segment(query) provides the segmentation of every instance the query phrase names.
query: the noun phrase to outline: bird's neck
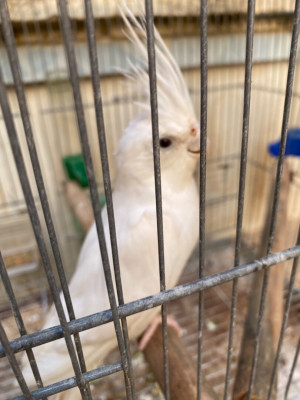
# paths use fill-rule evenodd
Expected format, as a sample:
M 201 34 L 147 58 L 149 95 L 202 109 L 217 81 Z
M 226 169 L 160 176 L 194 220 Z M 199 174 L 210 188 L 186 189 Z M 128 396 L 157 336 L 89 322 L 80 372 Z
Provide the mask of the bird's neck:
M 141 195 L 146 196 L 155 194 L 155 186 L 154 173 L 150 175 L 144 176 L 140 176 L 140 174 L 134 175 L 125 174 L 119 170 L 114 185 L 115 189 L 122 190 L 123 193 L 127 192 Z M 194 177 L 192 173 L 186 174 L 175 174 L 171 171 L 168 173 L 162 171 L 161 178 L 161 185 L 165 193 L 166 192 L 178 192 L 182 191 L 194 181 Z

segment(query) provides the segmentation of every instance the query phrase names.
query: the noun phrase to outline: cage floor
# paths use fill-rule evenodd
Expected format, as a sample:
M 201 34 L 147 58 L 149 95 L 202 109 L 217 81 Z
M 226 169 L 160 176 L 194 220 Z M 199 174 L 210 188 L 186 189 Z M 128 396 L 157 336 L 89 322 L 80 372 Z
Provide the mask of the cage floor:
M 203 345 L 203 373 L 208 384 L 221 398 L 224 390 L 224 383 L 231 299 L 231 282 L 208 290 L 204 294 L 204 322 Z M 168 312 L 174 316 L 182 329 L 182 340 L 196 366 L 197 350 L 197 331 L 198 295 L 193 295 L 168 304 Z M 300 292 L 295 289 L 280 360 L 280 365 L 278 387 L 278 399 L 283 399 L 287 379 L 292 363 L 299 336 Z M 142 353 L 138 351 L 136 343 L 132 343 L 133 363 L 138 400 L 164 399 L 164 397 Z M 250 285 L 251 276 L 239 279 L 239 288 L 231 380 L 232 386 L 237 364 L 240 340 L 242 333 L 247 304 L 247 296 Z M 121 400 L 125 397 L 122 372 L 91 383 L 93 398 L 99 400 Z M 232 266 L 233 258 L 233 245 L 229 241 L 207 249 L 206 262 L 206 274 L 216 273 Z M 35 331 L 42 327 L 45 305 L 44 301 L 33 301 L 22 306 L 22 314 L 29 333 Z M 14 378 L 6 359 L 0 359 L 0 400 L 6 400 L 21 393 L 13 386 Z M 181 277 L 180 284 L 197 279 L 197 254 L 195 251 Z M 8 310 L 2 307 L 0 316 L 10 339 L 18 336 L 16 326 L 12 317 Z M 288 399 L 293 400 L 299 399 L 300 387 L 300 370 L 299 361 L 295 371 Z M 254 258 L 251 251 L 244 249 L 242 261 L 246 262 Z M 107 363 L 118 361 L 118 352 L 114 351 L 107 359 Z

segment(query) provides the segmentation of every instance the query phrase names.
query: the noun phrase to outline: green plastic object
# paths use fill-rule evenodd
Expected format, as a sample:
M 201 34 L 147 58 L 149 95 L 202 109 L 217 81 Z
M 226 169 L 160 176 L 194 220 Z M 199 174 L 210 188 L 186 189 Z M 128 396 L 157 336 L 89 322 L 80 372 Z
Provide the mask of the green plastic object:
M 88 185 L 88 181 L 85 167 L 84 160 L 82 154 L 76 154 L 78 155 L 74 155 L 63 157 L 63 163 L 65 167 L 69 179 L 77 181 L 81 187 L 86 188 Z
M 71 180 L 75 180 L 80 186 L 84 188 L 88 187 L 88 181 L 84 162 L 83 155 L 81 154 L 75 154 L 77 155 L 72 155 L 64 157 L 63 158 L 63 163 L 69 179 Z M 101 195 L 100 194 L 99 199 L 101 209 L 105 206 L 106 202 L 106 200 L 105 196 Z

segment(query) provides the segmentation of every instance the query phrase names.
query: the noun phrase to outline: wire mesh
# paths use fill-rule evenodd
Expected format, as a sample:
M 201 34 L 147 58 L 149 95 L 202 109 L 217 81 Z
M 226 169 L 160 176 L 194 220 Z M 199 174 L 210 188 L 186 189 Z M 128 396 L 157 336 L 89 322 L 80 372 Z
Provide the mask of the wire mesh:
M 119 135 L 138 109 L 134 102 L 141 96 L 129 87 L 123 88 L 112 66 L 124 68 L 126 55 L 131 52 L 130 46 L 122 41 L 122 23 L 114 2 L 103 4 L 85 0 L 81 10 L 63 0 L 58 0 L 58 6 L 46 1 L 37 6 L 33 0 L 24 10 L 9 8 L 9 1 L 1 0 L 1 24 L 2 30 L 0 91 L 3 129 L 8 135 L 1 135 L 3 173 L 0 179 L 0 216 L 4 228 L 1 234 L 1 276 L 20 329 L 20 337 L 9 341 L 1 324 L 0 357 L 7 356 L 23 395 L 13 398 L 43 398 L 77 386 L 83 398 L 92 398 L 89 382 L 123 370 L 127 399 L 136 398 L 134 371 L 126 317 L 162 305 L 165 397 L 170 399 L 166 316 L 168 303 L 194 293 L 199 293 L 198 358 L 198 400 L 201 396 L 204 353 L 203 333 L 205 317 L 204 290 L 233 281 L 226 367 L 222 374 L 224 400 L 228 398 L 232 389 L 232 363 L 239 278 L 264 269 L 265 276 L 248 398 L 252 392 L 259 349 L 261 324 L 270 267 L 294 258 L 279 342 L 268 394 L 270 400 L 273 391 L 296 277 L 299 242 L 294 247 L 296 230 L 299 224 L 299 161 L 294 159 L 290 164 L 293 171 L 292 193 L 287 206 L 292 234 L 282 251 L 271 254 L 275 230 L 280 184 L 288 125 L 299 125 L 297 38 L 299 27 L 299 1 L 295 1 L 295 11 L 290 7 L 288 13 L 278 12 L 265 2 L 249 0 L 247 9 L 239 2 L 233 2 L 227 10 L 215 2 L 185 2 L 182 12 L 175 3 L 145 1 L 152 117 L 157 222 L 160 274 L 160 293 L 124 305 L 112 195 L 115 167 L 112 157 Z M 166 287 L 164 272 L 164 243 L 160 176 L 158 115 L 153 22 L 166 39 L 183 72 L 201 124 L 200 193 L 200 214 L 199 275 L 196 280 L 171 289 Z M 82 233 L 74 228 L 74 222 L 63 197 L 60 183 L 64 174 L 60 157 L 78 153 L 81 148 L 84 158 L 109 296 L 111 310 L 76 319 L 67 282 L 73 271 Z M 9 262 L 7 246 L 17 253 L 29 236 L 35 237 L 47 278 L 60 320 L 60 325 L 29 334 L 23 324 L 18 302 L 28 297 L 21 279 L 22 295 L 13 291 L 11 270 L 5 267 Z M 274 165 L 262 149 L 280 133 L 279 110 L 283 110 L 281 149 L 278 166 L 267 257 L 240 265 L 240 249 L 244 241 L 257 248 L 259 233 L 263 227 L 268 206 L 268 186 L 273 177 Z M 74 377 L 44 387 L 32 351 L 34 347 L 64 337 L 74 369 Z M 87 371 L 79 333 L 110 322 L 114 323 L 119 349 L 117 362 Z M 224 271 L 211 275 L 205 271 L 206 243 L 221 238 L 234 238 L 235 234 L 236 240 L 234 266 L 224 265 Z M 31 396 L 14 353 L 23 351 L 27 352 L 38 387 Z M 99 199 L 99 191 L 104 193 L 107 205 L 111 248 L 105 243 Z M 299 351 L 298 343 L 288 378 L 285 394 L 286 399 L 296 370 Z M 66 318 L 59 296 L 59 286 L 63 291 L 68 313 Z M 14 233 L 22 223 L 25 227 L 22 237 Z M 282 74 L 288 72 L 288 84 L 282 83 Z M 210 139 L 208 156 L 206 149 L 207 132 Z M 59 279 L 58 285 L 52 265 L 56 266 Z M 266 72 L 260 72 L 270 64 L 275 66 Z M 252 108 L 257 113 L 252 124 Z M 289 69 L 286 64 L 291 46 Z M 214 108 L 219 112 L 218 118 L 214 116 Z M 276 28 L 269 28 L 270 19 Z M 80 134 L 76 138 L 76 124 Z M 86 28 L 87 39 L 82 38 Z M 109 261 L 110 250 L 114 259 Z M 54 14 L 58 19 L 48 18 Z M 28 213 L 32 223 L 30 229 Z

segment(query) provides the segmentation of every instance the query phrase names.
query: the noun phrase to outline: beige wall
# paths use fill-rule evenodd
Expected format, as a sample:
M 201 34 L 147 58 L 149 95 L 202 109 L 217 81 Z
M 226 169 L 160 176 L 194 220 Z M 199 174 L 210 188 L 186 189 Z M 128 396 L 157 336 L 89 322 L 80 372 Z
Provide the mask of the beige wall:
M 35 0 L 33 5 L 32 0 L 8 0 L 9 9 L 13 20 L 17 21 L 21 19 L 27 20 L 51 18 L 57 15 L 57 5 L 56 0 Z M 183 15 L 196 15 L 200 13 L 200 2 L 197 0 L 188 0 L 184 1 L 178 0 L 153 0 L 153 7 L 156 15 L 165 15 L 169 16 L 174 15 L 178 16 Z M 208 9 L 210 13 L 224 14 L 229 13 L 247 13 L 247 1 L 236 0 L 226 1 L 212 0 L 208 2 Z M 292 0 L 256 0 L 256 13 L 289 12 L 293 11 L 295 2 Z M 95 17 L 104 17 L 119 15 L 118 4 L 122 4 L 123 0 L 92 0 Z M 72 18 L 82 19 L 84 15 L 84 2 L 81 0 L 73 0 L 69 2 L 69 11 Z M 126 4 L 135 12 L 139 12 L 140 8 L 140 1 L 136 0 L 125 0 Z M 20 14 L 20 7 L 22 11 Z
M 244 231 L 250 234 L 257 232 L 261 229 L 265 214 L 266 207 L 270 207 L 267 202 L 271 178 L 275 176 L 276 168 L 276 161 L 267 154 L 267 144 L 280 138 L 287 71 L 287 63 L 279 63 L 274 65 L 270 64 L 257 65 L 253 67 L 248 157 L 250 161 L 247 171 L 247 180 L 245 206 Z M 208 128 L 211 142 L 209 158 L 218 159 L 227 155 L 239 153 L 241 139 L 243 103 L 243 91 L 244 67 L 236 67 L 231 69 L 220 69 L 211 71 L 209 75 L 209 87 L 223 86 L 223 90 L 212 89 L 209 93 Z M 299 196 L 299 159 L 289 158 L 290 167 L 295 173 L 294 180 L 289 201 L 288 214 L 290 221 L 299 222 L 300 214 L 300 202 L 296 200 Z M 289 126 L 299 126 L 300 121 L 299 108 L 299 97 L 295 94 L 292 104 Z M 230 163 L 234 171 L 233 180 L 229 182 L 227 187 L 231 192 L 230 185 L 237 190 L 238 172 L 238 160 Z M 299 93 L 298 67 L 294 89 Z M 228 212 L 234 221 L 234 207 L 230 207 Z M 218 187 L 212 183 L 211 192 L 215 192 Z M 240 89 L 233 88 L 237 83 L 242 85 Z M 222 219 L 222 206 L 219 210 Z

